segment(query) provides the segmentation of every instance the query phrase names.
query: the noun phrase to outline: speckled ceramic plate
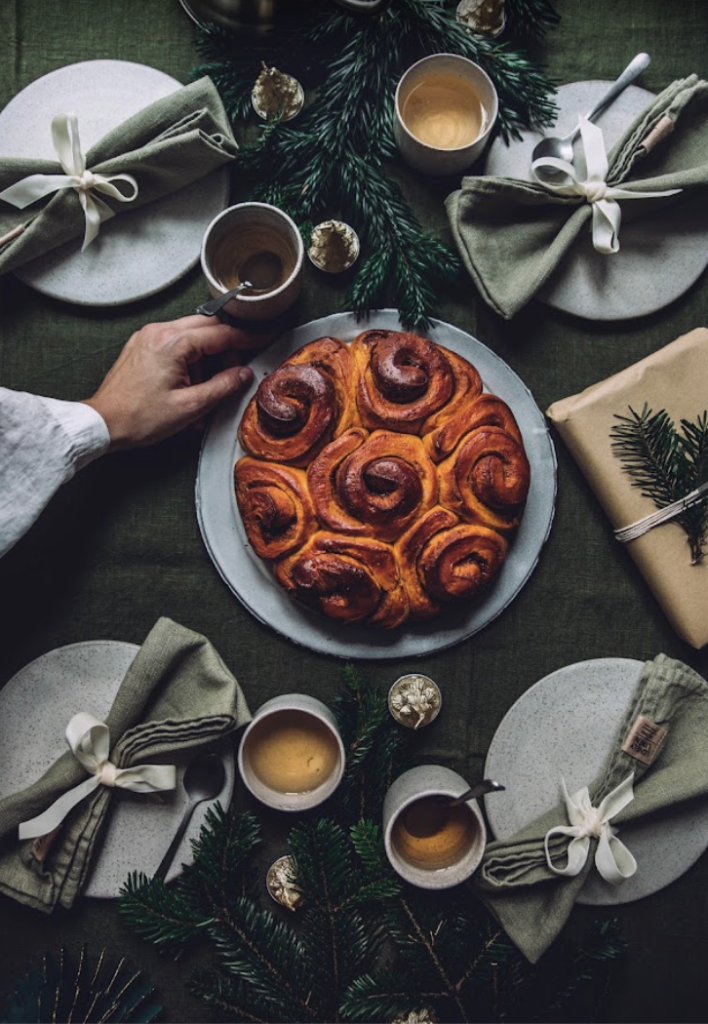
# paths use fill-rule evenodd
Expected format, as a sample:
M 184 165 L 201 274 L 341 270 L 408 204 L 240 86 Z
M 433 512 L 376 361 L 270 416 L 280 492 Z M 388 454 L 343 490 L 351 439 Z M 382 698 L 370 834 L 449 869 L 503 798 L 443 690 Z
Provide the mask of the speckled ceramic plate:
M 449 610 L 432 620 L 387 631 L 342 625 L 297 605 L 273 579 L 269 566 L 251 552 L 236 504 L 233 483 L 233 465 L 244 453 L 237 441 L 237 429 L 244 406 L 254 393 L 260 380 L 306 343 L 329 334 L 348 342 L 367 327 L 401 330 L 397 313 L 391 309 L 372 313 L 368 322 L 359 321 L 350 313 L 334 314 L 290 331 L 252 363 L 254 383 L 242 399 L 223 404 L 212 423 L 202 446 L 196 486 L 197 512 L 203 539 L 219 573 L 235 595 L 257 619 L 298 643 L 321 652 L 349 659 L 364 658 L 389 659 L 425 654 L 452 646 L 474 634 L 502 612 L 521 589 L 534 569 L 552 524 L 556 490 L 556 457 L 544 418 L 525 384 L 495 353 L 466 332 L 436 320 L 429 337 L 468 359 L 478 368 L 486 389 L 505 399 L 517 418 L 531 466 L 531 486 L 522 523 L 499 575 L 475 603 Z
M 117 691 L 139 648 L 135 645 L 112 641 L 91 641 L 58 648 L 36 659 L 13 676 L 0 692 L 0 796 L 6 796 L 35 782 L 67 748 L 64 731 L 73 714 L 84 710 L 104 721 Z M 162 794 L 137 795 L 116 788 L 105 829 L 84 894 L 104 898 L 117 897 L 130 872 L 141 871 L 151 876 L 160 864 L 189 802 L 182 783 L 185 761 L 178 765 L 177 790 Z M 207 801 L 196 808 L 166 880 L 178 876 L 182 864 L 192 862 L 190 841 L 197 836 L 208 808 L 217 801 Z M 213 749 L 222 754 L 227 780 L 218 800 L 226 806 L 233 792 L 235 775 L 234 758 L 230 743 Z
M 496 778 L 506 786 L 506 791 L 485 800 L 485 809 L 495 838 L 507 839 L 544 812 L 562 803 L 560 780 L 564 776 L 570 794 L 591 783 L 601 770 L 612 749 L 618 725 L 631 704 L 644 662 L 621 658 L 603 658 L 573 664 L 544 677 L 521 696 L 504 717 L 492 741 L 485 766 L 485 777 Z M 605 882 L 595 869 L 590 873 L 577 902 L 592 905 L 611 905 L 631 902 L 658 891 L 682 875 L 708 847 L 708 806 L 703 805 L 668 811 L 649 821 L 638 821 L 620 827 L 621 838 L 635 856 L 639 865 L 637 873 L 617 887 Z
M 578 239 L 554 276 L 536 297 L 551 307 L 589 319 L 607 321 L 621 320 L 648 314 L 663 308 L 686 292 L 702 274 L 708 264 L 708 204 L 672 202 L 660 211 L 634 220 L 628 214 L 620 229 L 620 252 L 609 256 L 600 255 L 592 246 L 590 228 Z M 531 180 L 531 153 L 541 134 L 537 132 L 523 132 L 521 140 L 507 145 L 498 137 L 490 148 L 484 174 Z M 595 121 L 603 130 L 608 151 L 655 96 L 639 86 L 629 86 Z M 547 134 L 564 135 L 577 125 L 578 115 L 587 112 L 611 84 L 604 81 L 584 81 L 561 86 L 557 95 L 559 114 L 556 125 Z M 575 142 L 576 162 L 582 168 L 582 144 Z
M 226 166 L 172 194 L 134 211 L 124 211 L 102 226 L 99 236 L 82 254 L 80 237 L 19 268 L 15 274 L 30 286 L 51 297 L 87 306 L 119 305 L 155 294 L 184 275 L 198 261 L 202 238 L 209 223 L 228 203 L 230 177 Z M 61 111 L 77 114 L 82 149 L 85 154 L 102 136 L 141 109 L 181 88 L 180 82 L 155 68 L 125 61 L 97 60 L 64 66 L 35 81 L 15 96 L 0 114 L 0 156 L 56 158 L 50 128 L 52 117 Z

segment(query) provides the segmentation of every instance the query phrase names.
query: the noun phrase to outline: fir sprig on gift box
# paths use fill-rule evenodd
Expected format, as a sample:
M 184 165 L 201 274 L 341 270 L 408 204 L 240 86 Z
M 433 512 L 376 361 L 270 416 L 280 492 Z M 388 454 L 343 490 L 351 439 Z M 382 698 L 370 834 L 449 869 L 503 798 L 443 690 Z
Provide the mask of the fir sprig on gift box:
M 367 685 L 354 667 L 345 668 L 343 690 L 334 703 L 348 759 L 344 783 L 327 805 L 327 816 L 303 818 L 291 831 L 288 845 L 297 865 L 297 885 L 305 900 L 298 912 L 272 911 L 253 867 L 262 834 L 255 816 L 235 809 L 211 811 L 194 847 L 194 861 L 169 888 L 162 880 L 133 875 L 124 888 L 118 909 L 134 932 L 173 955 L 202 946 L 212 965 L 192 975 L 189 986 L 218 1013 L 220 1020 L 282 1022 L 387 1021 L 428 1007 L 443 1021 L 597 1019 L 599 993 L 605 994 L 612 970 L 624 947 L 612 922 L 591 931 L 581 944 L 559 941 L 535 968 L 528 964 L 466 887 L 432 894 L 404 883 L 387 862 L 379 823 L 384 794 L 392 777 L 410 763 L 419 735 L 397 725 L 388 713 L 386 697 Z
M 194 74 L 212 76 L 231 117 L 239 121 L 249 115 L 251 90 L 264 60 L 299 79 L 317 95 L 296 121 L 264 126 L 259 142 L 243 147 L 238 172 L 251 183 L 247 198 L 272 202 L 274 197 L 300 223 L 338 216 L 353 226 L 362 239 L 364 254 L 355 272 L 344 304 L 360 315 L 394 301 L 405 327 L 424 329 L 438 309 L 440 288 L 455 281 L 460 271 L 459 258 L 448 245 L 423 230 L 397 183 L 391 179 L 386 161 L 397 156 L 392 133 L 393 99 L 397 80 L 409 65 L 435 51 L 459 53 L 482 65 L 493 80 L 499 93 L 499 128 L 504 137 L 517 136 L 522 128 L 549 126 L 557 110 L 551 98 L 552 84 L 532 61 L 507 43 L 471 32 L 455 20 L 452 0 L 398 0 L 376 15 L 352 15 L 332 7 L 325 12 L 299 11 L 297 22 L 285 17 L 263 43 L 210 26 L 200 31 L 198 44 L 204 60 Z M 539 34 L 558 19 L 548 0 L 507 0 L 509 23 L 529 37 L 535 24 Z
M 684 497 L 708 480 L 708 412 L 704 411 L 694 423 L 682 418 L 679 431 L 665 409 L 655 413 L 645 404 L 640 414 L 629 406 L 630 416 L 615 415 L 619 422 L 611 431 L 613 453 L 622 461 L 623 467 L 632 478 L 632 485 L 640 489 L 643 496 L 651 499 L 659 510 Z M 700 564 L 706 553 L 706 536 L 708 532 L 708 501 L 703 501 L 683 510 L 674 520 L 687 533 L 692 565 Z

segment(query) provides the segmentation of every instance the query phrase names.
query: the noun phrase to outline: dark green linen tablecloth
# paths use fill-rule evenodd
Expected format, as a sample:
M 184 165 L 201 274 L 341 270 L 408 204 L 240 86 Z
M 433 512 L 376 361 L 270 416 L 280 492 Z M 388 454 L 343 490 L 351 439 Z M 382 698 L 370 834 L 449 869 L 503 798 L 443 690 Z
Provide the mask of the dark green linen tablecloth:
M 251 709 L 284 690 L 301 690 L 325 699 L 338 687 L 340 662 L 294 645 L 254 620 L 223 585 L 202 543 L 195 514 L 193 493 L 200 438 L 190 433 L 154 448 L 103 458 L 81 473 L 57 495 L 38 523 L 0 564 L 0 686 L 31 659 L 56 647 L 93 638 L 141 642 L 161 614 L 207 636 L 240 681 Z M 458 769 L 473 782 L 480 778 L 489 744 L 505 712 L 537 679 L 564 665 L 589 658 L 617 656 L 648 660 L 661 651 L 708 674 L 708 653 L 694 651 L 676 637 L 627 554 L 617 546 L 605 517 L 567 452 L 558 442 L 558 503 L 552 533 L 530 582 L 500 617 L 468 642 L 429 657 L 363 664 L 366 677 L 385 688 L 402 672 L 421 669 L 440 682 L 445 698 L 444 712 L 422 737 L 425 756 Z M 691 328 L 708 324 L 708 279 L 705 274 L 687 294 L 653 316 L 615 324 L 584 322 L 533 303 L 511 323 L 503 322 L 485 306 L 468 280 L 443 299 L 441 318 L 472 333 L 506 360 L 530 388 L 542 409 L 643 357 Z M 147 321 L 172 318 L 191 311 L 207 294 L 197 269 L 157 296 L 113 310 L 75 307 L 42 297 L 10 276 L 0 280 L 0 384 L 66 399 L 83 399 L 95 389 L 130 333 Z M 0 106 L 35 78 L 67 63 L 98 58 L 126 59 L 153 65 L 185 82 L 197 61 L 192 26 L 177 0 L 95 5 L 86 0 L 4 0 L 0 5 Z M 604 909 L 576 907 L 569 928 L 578 935 L 591 921 L 617 916 L 631 945 L 616 990 L 610 993 L 607 1017 L 619 1021 L 703 1021 L 708 1013 L 708 856 L 703 857 L 682 877 L 661 892 L 634 904 Z M 708 73 L 708 3 L 702 0 L 555 1 L 563 20 L 537 54 L 558 82 L 615 77 L 635 53 L 647 49 L 653 60 L 641 83 L 656 92 L 678 76 Z M 168 1021 L 209 1020 L 205 1005 L 189 995 L 183 981 L 189 962 L 175 964 L 129 934 L 112 903 L 83 899 L 71 912 L 47 919 L 4 899 L 0 903 L 0 998 L 26 963 L 63 943 L 126 955 L 156 981 Z M 443 201 L 451 187 L 400 171 L 405 190 L 425 226 L 449 239 Z M 299 324 L 342 308 L 343 288 L 308 271 L 305 291 L 291 318 Z

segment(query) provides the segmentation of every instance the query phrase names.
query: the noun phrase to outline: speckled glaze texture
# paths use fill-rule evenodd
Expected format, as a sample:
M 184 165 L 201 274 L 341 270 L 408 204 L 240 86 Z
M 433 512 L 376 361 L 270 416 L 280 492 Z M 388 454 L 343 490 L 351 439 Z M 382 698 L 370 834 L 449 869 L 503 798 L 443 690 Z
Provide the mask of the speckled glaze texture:
M 620 229 L 620 251 L 610 256 L 601 255 L 593 249 L 590 228 L 577 241 L 549 282 L 538 293 L 537 298 L 554 308 L 593 320 L 621 320 L 648 314 L 661 309 L 686 292 L 703 272 L 708 262 L 708 203 L 670 204 L 659 212 L 644 216 L 641 210 L 628 211 Z M 531 154 L 542 133 L 528 131 L 508 146 L 498 137 L 490 148 L 483 172 L 488 175 L 531 180 Z M 632 122 L 653 99 L 655 94 L 637 86 L 630 86 L 595 119 L 603 133 L 608 153 Z M 560 86 L 555 98 L 559 106 L 559 115 L 555 126 L 545 134 L 564 135 L 577 126 L 578 116 L 587 112 L 611 84 L 605 81 L 584 81 Z M 582 144 L 575 142 L 575 166 L 584 174 Z
M 386 854 L 392 866 L 406 880 L 419 887 L 431 889 L 449 888 L 462 882 L 471 876 L 481 861 L 486 843 L 486 831 L 483 818 L 476 800 L 469 801 L 468 806 L 478 822 L 479 830 L 472 846 L 460 861 L 450 866 L 432 871 L 417 867 L 404 860 L 392 845 L 391 836 L 396 819 L 410 805 L 423 797 L 442 795 L 453 797 L 461 796 L 469 787 L 469 783 L 457 773 L 443 766 L 435 765 L 424 765 L 413 768 L 399 776 L 389 788 L 385 797 L 383 811 L 383 829 Z
M 126 672 L 140 648 L 134 645 L 115 641 L 89 641 L 52 650 L 21 669 L 0 691 L 0 796 L 18 792 L 40 777 L 68 748 L 65 736 L 66 726 L 75 713 L 85 711 L 104 721 Z M 94 860 L 84 895 L 106 898 L 117 897 L 130 872 L 141 871 L 152 876 L 162 859 L 189 801 L 182 780 L 189 754 L 182 760 L 172 760 L 178 767 L 175 791 L 142 795 L 115 789 L 99 855 Z M 191 841 L 197 837 L 208 809 L 217 801 L 211 800 L 197 806 L 167 877 L 167 882 L 181 873 L 182 864 L 192 862 Z M 214 748 L 223 757 L 227 783 L 217 799 L 227 805 L 234 789 L 235 765 L 230 743 Z
M 178 280 L 198 262 L 201 242 L 206 227 L 228 201 L 230 171 L 226 166 L 189 185 L 135 211 L 126 210 L 103 226 L 99 235 L 84 253 L 80 252 L 81 239 L 77 239 L 20 268 L 16 273 L 23 282 L 52 297 L 85 306 L 114 306 L 152 295 Z M 143 108 L 181 88 L 179 81 L 154 68 L 126 61 L 96 60 L 61 67 L 27 86 L 0 112 L 0 156 L 37 156 L 56 160 L 50 129 L 51 117 L 60 110 L 77 114 L 82 152 L 86 153 L 103 135 Z
M 319 805 L 334 793 L 344 774 L 346 755 L 333 713 L 323 702 L 306 694 L 295 693 L 281 695 L 266 702 L 256 711 L 252 721 L 243 733 L 238 753 L 238 768 L 243 782 L 253 795 L 268 806 L 278 810 L 292 812 L 303 810 Z M 339 748 L 339 758 L 335 769 L 320 786 L 307 792 L 285 793 L 267 786 L 254 774 L 245 755 L 246 740 L 256 726 L 266 715 L 285 710 L 301 711 L 313 716 L 329 728 Z
M 565 778 L 570 795 L 591 784 L 600 771 L 616 741 L 616 732 L 632 701 L 644 662 L 621 658 L 601 658 L 566 666 L 540 680 L 522 695 L 504 717 L 492 741 L 485 766 L 485 777 L 498 778 L 506 785 L 507 792 L 485 805 L 491 830 L 497 839 L 508 839 L 522 827 L 555 806 L 559 808 L 559 826 L 568 824 L 562 801 L 561 777 Z M 708 842 L 708 808 L 701 805 L 676 809 L 662 818 L 661 827 L 650 820 L 641 820 L 619 827 L 620 837 L 634 855 L 639 865 L 637 873 L 617 887 L 605 882 L 595 870 L 590 873 L 577 902 L 592 905 L 609 905 L 631 902 L 658 891 L 685 872 L 704 851 Z

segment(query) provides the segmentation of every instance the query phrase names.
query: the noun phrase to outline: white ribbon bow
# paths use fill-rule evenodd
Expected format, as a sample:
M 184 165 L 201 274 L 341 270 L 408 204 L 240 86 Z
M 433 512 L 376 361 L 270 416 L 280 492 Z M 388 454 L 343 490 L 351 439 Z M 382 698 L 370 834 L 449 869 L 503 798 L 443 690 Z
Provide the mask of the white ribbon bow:
M 121 174 L 106 177 L 86 169 L 86 159 L 80 148 L 77 117 L 73 114 L 61 113 L 54 117 L 51 124 L 52 140 L 61 165 L 66 173 L 62 175 L 32 174 L 0 192 L 0 198 L 19 209 L 23 209 L 46 195 L 63 188 L 72 187 L 77 190 L 85 218 L 85 230 L 82 251 L 96 238 L 101 223 L 115 215 L 109 206 L 90 191 L 97 190 L 121 202 L 131 202 L 138 196 L 138 185 L 133 175 Z M 125 194 L 111 183 L 115 181 L 127 182 L 132 188 L 132 194 Z
M 619 231 L 621 220 L 621 209 L 616 199 L 644 199 L 669 196 L 681 192 L 681 188 L 654 192 L 631 191 L 607 185 L 606 178 L 609 166 L 601 129 L 583 117 L 580 121 L 580 129 L 587 167 L 587 178 L 580 181 L 572 164 L 554 157 L 540 158 L 532 162 L 532 172 L 537 181 L 553 192 L 560 195 L 581 195 L 593 207 L 592 235 L 594 248 L 603 255 L 619 252 Z M 563 172 L 571 181 L 557 184 L 536 173 L 543 169 Z
M 547 864 L 555 874 L 572 877 L 578 875 L 587 861 L 591 837 L 599 840 L 595 858 L 595 864 L 600 874 L 607 882 L 616 885 L 635 874 L 637 867 L 637 862 L 631 853 L 616 837 L 615 831 L 608 822 L 634 799 L 633 790 L 634 773 L 632 773 L 603 799 L 598 807 L 594 808 L 590 801 L 588 788 L 584 787 L 571 797 L 568 793 L 564 778 L 562 785 L 570 826 L 556 826 L 547 832 L 544 843 Z M 567 851 L 567 864 L 565 868 L 558 868 L 553 864 L 549 849 L 549 840 L 555 834 L 573 836 Z
M 119 770 L 108 758 L 110 750 L 110 739 L 108 727 L 90 714 L 81 712 L 72 718 L 66 729 L 66 738 L 75 757 L 90 774 L 88 778 L 61 796 L 43 813 L 19 825 L 19 839 L 24 840 L 46 835 L 58 827 L 70 810 L 99 786 L 119 787 L 142 793 L 174 789 L 176 784 L 176 769 L 174 765 L 141 765 Z

